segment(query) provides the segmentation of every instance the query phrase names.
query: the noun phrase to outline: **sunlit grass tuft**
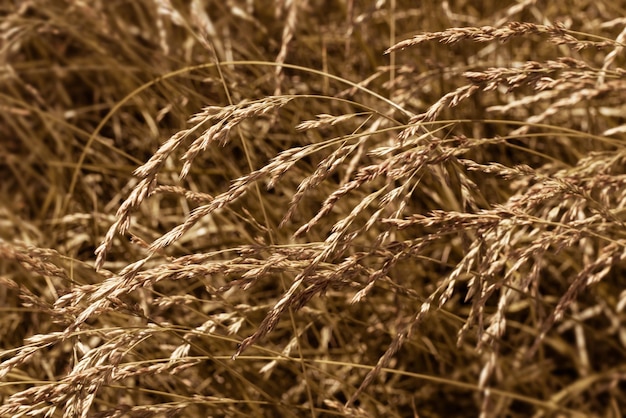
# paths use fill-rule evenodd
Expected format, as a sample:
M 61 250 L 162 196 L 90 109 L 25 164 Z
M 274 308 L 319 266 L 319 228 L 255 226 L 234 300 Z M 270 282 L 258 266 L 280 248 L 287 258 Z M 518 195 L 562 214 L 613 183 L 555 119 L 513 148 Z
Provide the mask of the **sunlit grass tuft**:
M 482 2 L 481 10 L 448 2 L 416 6 L 411 2 L 172 2 L 75 2 L 34 0 L 3 6 L 0 130 L 0 274 L 0 416 L 313 416 L 512 416 L 619 416 L 626 407 L 624 305 L 626 183 L 623 109 L 625 24 L 613 2 L 553 4 Z

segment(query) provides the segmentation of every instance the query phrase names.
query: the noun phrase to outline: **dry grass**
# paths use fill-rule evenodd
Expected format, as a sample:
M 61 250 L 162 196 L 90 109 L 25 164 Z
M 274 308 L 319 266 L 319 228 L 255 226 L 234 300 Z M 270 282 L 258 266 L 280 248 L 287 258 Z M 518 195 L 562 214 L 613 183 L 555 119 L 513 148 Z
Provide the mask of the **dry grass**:
M 0 135 L 0 310 L 0 417 L 347 416 L 621 417 L 626 408 L 626 289 L 626 143 L 624 45 L 626 4 L 612 2 L 482 2 L 481 12 L 465 2 L 436 2 L 418 7 L 407 1 L 131 1 L 27 0 L 0 5 Z

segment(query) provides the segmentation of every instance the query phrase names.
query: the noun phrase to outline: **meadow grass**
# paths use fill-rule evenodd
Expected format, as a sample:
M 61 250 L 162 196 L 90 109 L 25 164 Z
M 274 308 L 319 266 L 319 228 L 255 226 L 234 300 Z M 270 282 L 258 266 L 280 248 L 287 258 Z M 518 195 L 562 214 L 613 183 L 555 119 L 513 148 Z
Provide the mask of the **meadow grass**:
M 626 409 L 626 289 L 626 142 L 624 46 L 626 35 L 626 5 L 612 1 L 484 1 L 479 9 L 468 2 L 352 1 L 183 1 L 25 0 L 0 6 L 0 179 L 0 417 L 206 417 L 333 417 L 621 417 Z

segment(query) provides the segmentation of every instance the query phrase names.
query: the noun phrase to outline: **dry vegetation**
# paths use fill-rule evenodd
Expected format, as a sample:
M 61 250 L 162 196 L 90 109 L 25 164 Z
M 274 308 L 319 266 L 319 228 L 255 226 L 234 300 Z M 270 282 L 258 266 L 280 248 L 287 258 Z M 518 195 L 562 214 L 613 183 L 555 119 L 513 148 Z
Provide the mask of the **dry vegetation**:
M 620 417 L 626 410 L 626 127 L 624 51 L 626 3 L 612 0 L 482 1 L 480 10 L 465 1 L 180 0 L 25 0 L 1 2 L 0 18 L 0 416 L 95 417 L 263 417 L 453 417 Z

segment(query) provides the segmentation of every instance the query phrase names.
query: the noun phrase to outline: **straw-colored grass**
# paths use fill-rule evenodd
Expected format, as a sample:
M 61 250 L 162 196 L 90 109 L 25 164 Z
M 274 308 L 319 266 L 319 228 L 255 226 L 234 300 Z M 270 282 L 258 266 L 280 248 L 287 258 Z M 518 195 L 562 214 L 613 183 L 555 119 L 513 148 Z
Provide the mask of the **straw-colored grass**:
M 401 417 L 621 417 L 626 409 L 626 177 L 625 72 L 626 4 L 606 0 L 481 2 L 480 10 L 470 2 L 350 1 L 133 1 L 23 0 L 0 5 L 0 311 L 0 417 L 292 416 Z

